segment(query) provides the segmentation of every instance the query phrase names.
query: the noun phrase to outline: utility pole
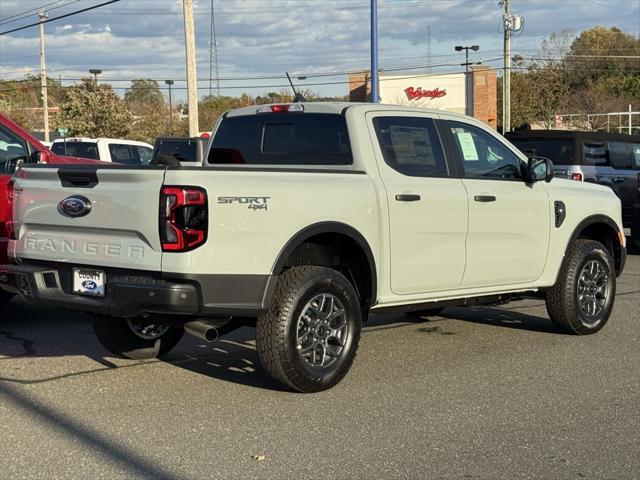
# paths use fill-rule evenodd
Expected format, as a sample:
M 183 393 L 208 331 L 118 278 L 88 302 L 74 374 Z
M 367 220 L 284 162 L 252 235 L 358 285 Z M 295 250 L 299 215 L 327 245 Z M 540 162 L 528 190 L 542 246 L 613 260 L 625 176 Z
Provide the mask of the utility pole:
M 374 103 L 379 103 L 379 87 L 378 64 L 378 52 L 377 29 L 377 0 L 371 0 L 371 33 L 370 31 L 371 39 L 371 101 Z
M 49 143 L 49 113 L 48 106 L 47 83 L 46 71 L 45 54 L 44 25 L 44 21 L 49 17 L 42 9 L 38 14 L 40 22 L 40 66 L 41 88 L 41 93 L 43 109 L 44 129 L 44 141 Z
M 210 51 L 209 74 L 209 96 L 212 96 L 212 85 L 215 80 L 216 95 L 220 97 L 219 72 L 218 47 L 215 22 L 214 7 L 214 0 L 211 0 L 211 9 L 210 42 Z
M 504 40 L 503 67 L 503 87 L 502 118 L 503 132 L 508 132 L 511 130 L 510 93 L 510 74 L 511 62 L 510 53 L 511 21 L 511 17 L 509 13 L 509 0 L 502 0 L 504 8 L 503 22 Z
M 193 137 L 198 136 L 199 131 L 198 118 L 198 98 L 196 68 L 195 39 L 193 9 L 193 0 L 183 0 L 184 23 L 185 35 L 186 59 L 187 90 L 188 94 L 188 108 L 189 130 L 189 136 Z

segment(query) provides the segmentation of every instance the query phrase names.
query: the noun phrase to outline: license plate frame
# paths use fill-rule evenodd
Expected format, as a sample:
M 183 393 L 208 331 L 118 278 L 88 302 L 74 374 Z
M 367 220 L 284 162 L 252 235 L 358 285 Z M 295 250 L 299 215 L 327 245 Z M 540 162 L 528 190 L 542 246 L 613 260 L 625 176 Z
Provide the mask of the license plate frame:
M 101 270 L 81 268 L 73 268 L 73 293 L 75 294 L 94 297 L 105 297 L 107 279 L 105 271 Z

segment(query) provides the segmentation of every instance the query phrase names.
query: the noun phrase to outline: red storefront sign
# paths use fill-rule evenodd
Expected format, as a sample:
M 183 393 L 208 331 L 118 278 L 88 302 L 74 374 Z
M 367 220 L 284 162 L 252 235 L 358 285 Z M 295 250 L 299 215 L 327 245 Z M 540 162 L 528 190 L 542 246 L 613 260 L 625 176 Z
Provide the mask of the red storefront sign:
M 446 95 L 446 90 L 441 90 L 437 87 L 432 90 L 424 90 L 420 87 L 416 88 L 412 87 L 409 87 L 404 90 L 409 100 L 414 100 L 422 98 L 428 98 L 433 99 L 442 97 Z

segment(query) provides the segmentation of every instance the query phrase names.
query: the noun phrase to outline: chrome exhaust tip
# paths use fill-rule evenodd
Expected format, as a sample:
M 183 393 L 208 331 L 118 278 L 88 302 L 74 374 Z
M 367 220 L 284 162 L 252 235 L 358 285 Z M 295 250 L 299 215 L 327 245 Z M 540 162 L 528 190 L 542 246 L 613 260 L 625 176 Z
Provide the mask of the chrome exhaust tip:
M 216 341 L 219 335 L 218 330 L 214 327 L 206 323 L 199 321 L 192 321 L 184 324 L 184 328 L 185 332 L 200 339 L 210 343 Z

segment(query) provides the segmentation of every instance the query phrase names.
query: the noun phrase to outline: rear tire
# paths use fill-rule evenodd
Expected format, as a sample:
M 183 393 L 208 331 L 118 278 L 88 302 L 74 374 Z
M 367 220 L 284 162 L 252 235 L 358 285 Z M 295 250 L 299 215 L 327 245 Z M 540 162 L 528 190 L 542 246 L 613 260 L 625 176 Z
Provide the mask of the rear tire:
M 12 294 L 1 289 L 0 290 L 0 304 L 2 304 L 8 301 L 15 296 Z
M 341 273 L 329 268 L 314 266 L 297 266 L 289 269 L 279 277 L 270 310 L 258 319 L 256 329 L 256 343 L 258 355 L 265 370 L 272 378 L 284 386 L 302 393 L 316 392 L 328 389 L 339 383 L 348 372 L 355 358 L 361 334 L 362 316 L 358 297 L 352 285 Z
M 110 352 L 118 356 L 133 359 L 148 359 L 160 357 L 175 347 L 184 334 L 184 329 L 158 323 L 152 324 L 148 322 L 144 323 L 128 319 L 103 315 L 94 315 L 93 320 L 93 329 L 100 343 Z
M 602 329 L 609 319 L 614 303 L 616 287 L 616 274 L 612 257 L 606 248 L 599 242 L 591 240 L 580 239 L 573 242 L 568 249 L 557 280 L 556 284 L 546 292 L 546 308 L 552 323 L 563 332 L 580 335 L 592 334 Z

